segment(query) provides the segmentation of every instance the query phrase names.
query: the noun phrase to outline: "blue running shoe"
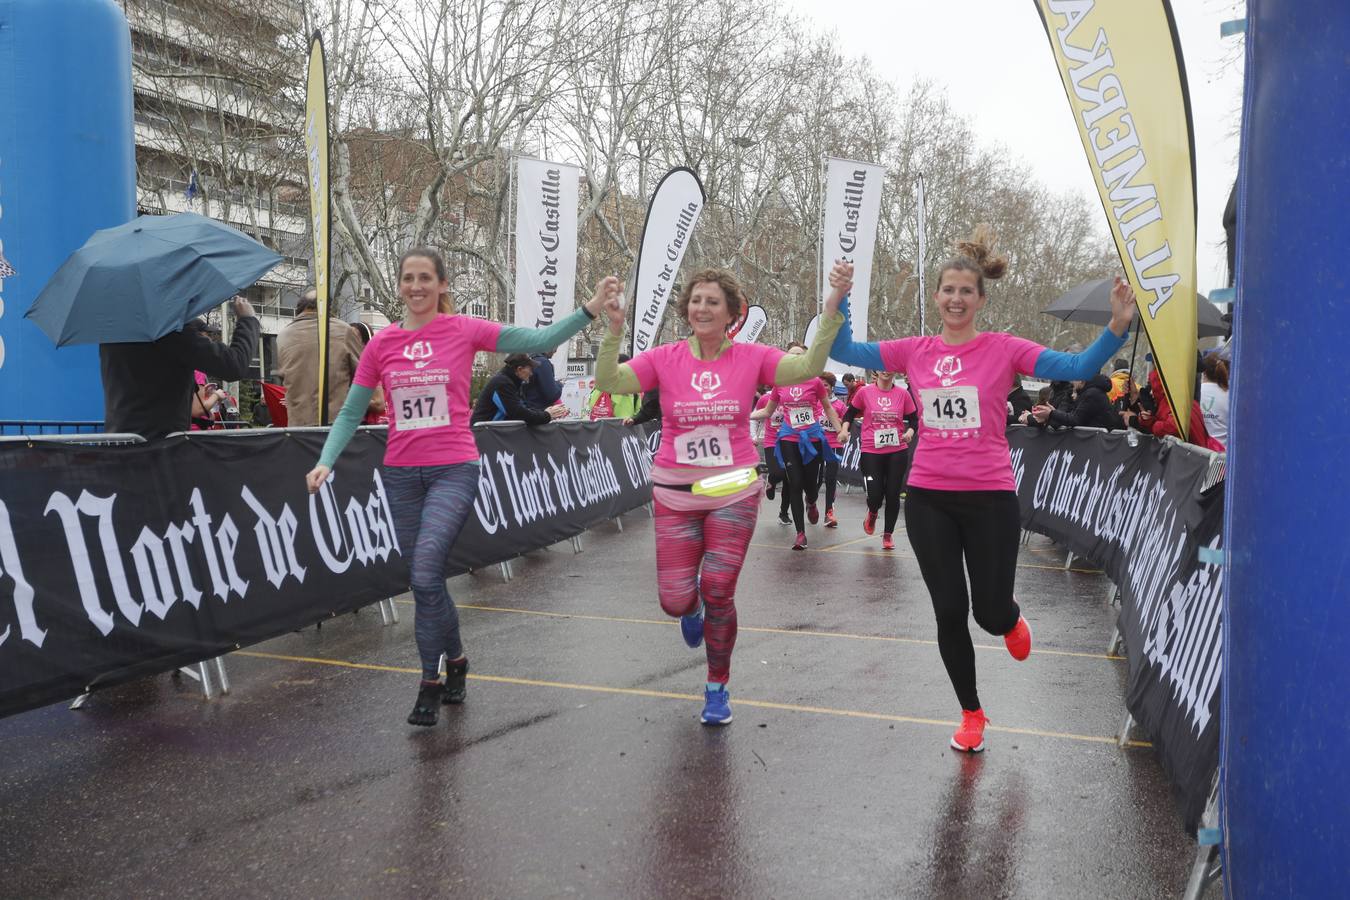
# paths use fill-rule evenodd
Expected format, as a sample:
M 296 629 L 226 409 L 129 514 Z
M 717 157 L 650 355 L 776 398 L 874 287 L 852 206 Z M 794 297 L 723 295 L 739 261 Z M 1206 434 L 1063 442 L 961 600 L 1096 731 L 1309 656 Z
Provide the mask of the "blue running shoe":
M 680 617 L 680 626 L 684 642 L 691 648 L 697 648 L 703 643 L 704 625 L 703 607 L 701 603 L 699 607 L 694 613 Z
M 705 689 L 705 705 L 701 717 L 701 723 L 709 725 L 724 725 L 732 722 L 732 714 L 729 702 L 729 692 L 724 688 L 720 690 L 713 690 Z

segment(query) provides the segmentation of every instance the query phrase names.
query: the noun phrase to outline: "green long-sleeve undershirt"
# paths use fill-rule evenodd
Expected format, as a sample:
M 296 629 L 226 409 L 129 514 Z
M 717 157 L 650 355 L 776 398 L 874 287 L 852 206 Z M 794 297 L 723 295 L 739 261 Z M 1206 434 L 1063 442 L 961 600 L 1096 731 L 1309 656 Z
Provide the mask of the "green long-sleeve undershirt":
M 589 325 L 593 318 L 584 308 L 578 308 L 572 314 L 549 326 L 541 328 L 531 328 L 516 326 L 503 326 L 497 340 L 496 353 L 533 353 L 550 351 Z M 332 468 L 337 458 L 345 448 L 364 418 L 373 394 L 373 388 L 353 383 L 341 410 L 332 425 L 320 455 L 319 464 Z
M 799 355 L 784 355 L 778 362 L 774 375 L 774 386 L 786 386 L 801 383 L 823 372 L 835 334 L 844 322 L 843 314 L 838 312 L 821 318 L 815 335 L 806 353 Z M 622 337 L 607 330 L 599 351 L 596 368 L 596 385 L 599 390 L 614 393 L 636 393 L 642 389 L 636 375 L 630 365 L 617 363 Z M 696 358 L 700 355 L 696 337 L 689 337 L 689 347 Z M 728 339 L 719 350 L 718 357 L 733 343 Z

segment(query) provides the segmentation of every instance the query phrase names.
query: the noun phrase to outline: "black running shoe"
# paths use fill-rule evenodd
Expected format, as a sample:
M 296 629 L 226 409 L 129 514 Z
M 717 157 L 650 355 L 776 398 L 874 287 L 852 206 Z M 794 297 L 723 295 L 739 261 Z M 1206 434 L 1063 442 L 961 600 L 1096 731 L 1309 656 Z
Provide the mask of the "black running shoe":
M 423 681 L 420 686 L 415 705 L 407 720 L 408 724 L 416 726 L 427 727 L 433 726 L 437 723 L 440 703 L 445 687 L 439 682 L 429 682 Z
M 458 705 L 465 703 L 466 693 L 466 679 L 468 668 L 468 663 L 466 658 L 458 663 L 447 663 L 446 680 L 442 702 L 447 705 Z

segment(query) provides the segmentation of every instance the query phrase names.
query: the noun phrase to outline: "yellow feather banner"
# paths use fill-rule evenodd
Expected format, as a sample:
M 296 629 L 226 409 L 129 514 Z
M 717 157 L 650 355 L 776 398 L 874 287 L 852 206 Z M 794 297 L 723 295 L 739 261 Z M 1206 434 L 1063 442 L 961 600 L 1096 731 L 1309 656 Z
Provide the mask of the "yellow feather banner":
M 318 323 L 318 411 L 320 424 L 330 424 L 330 414 L 336 411 L 328 410 L 328 328 L 330 315 L 329 292 L 329 267 L 330 251 L 328 104 L 324 50 L 320 34 L 316 30 L 311 39 L 307 86 L 307 95 L 304 138 L 306 149 Z
M 1037 4 L 1127 278 L 1136 292 L 1140 316 L 1154 350 L 1154 359 L 1179 429 L 1188 436 L 1196 370 L 1197 325 L 1195 164 L 1190 108 L 1184 65 L 1171 9 L 1167 0 L 1035 0 Z

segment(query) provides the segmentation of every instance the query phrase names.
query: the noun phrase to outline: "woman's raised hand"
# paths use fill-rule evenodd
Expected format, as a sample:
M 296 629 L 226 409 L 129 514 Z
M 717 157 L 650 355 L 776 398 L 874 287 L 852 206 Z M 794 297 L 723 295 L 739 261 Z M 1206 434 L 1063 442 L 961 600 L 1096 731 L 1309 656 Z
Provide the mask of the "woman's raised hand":
M 616 276 L 607 276 L 597 283 L 593 296 L 584 306 L 593 317 L 599 317 L 606 309 L 610 300 L 613 296 L 622 294 L 623 285 Z
M 627 312 L 624 305 L 624 284 L 616 280 L 617 288 L 606 298 L 603 308 L 612 334 L 622 336 L 626 324 Z
M 1125 280 L 1117 276 L 1114 281 L 1113 288 L 1110 297 L 1112 316 L 1109 327 L 1112 332 L 1118 336 L 1124 336 L 1127 332 L 1136 312 L 1136 298 L 1132 286 Z
M 332 471 L 329 466 L 319 464 L 308 473 L 306 477 L 307 487 L 310 494 L 317 493 Z
M 852 263 L 840 260 L 835 262 L 828 276 L 828 280 L 831 289 L 825 300 L 824 310 L 827 315 L 837 311 L 842 300 L 852 289 L 854 267 Z

